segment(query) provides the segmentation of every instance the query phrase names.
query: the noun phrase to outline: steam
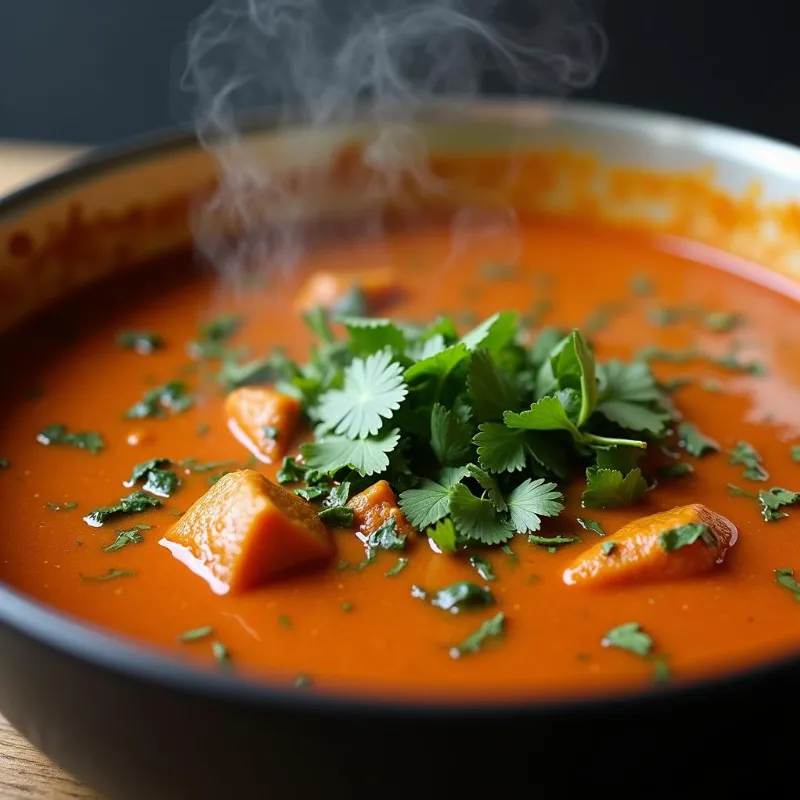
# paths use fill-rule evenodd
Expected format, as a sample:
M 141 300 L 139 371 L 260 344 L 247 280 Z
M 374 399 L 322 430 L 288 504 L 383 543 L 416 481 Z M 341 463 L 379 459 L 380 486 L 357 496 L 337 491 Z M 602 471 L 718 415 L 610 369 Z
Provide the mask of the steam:
M 311 177 L 287 184 L 255 155 L 246 133 L 248 119 L 265 111 L 284 122 L 303 121 L 314 129 L 363 119 L 375 123 L 378 132 L 363 156 L 381 178 L 374 195 L 387 194 L 407 174 L 422 182 L 434 180 L 425 172 L 425 147 L 410 125 L 419 110 L 443 97 L 472 97 L 480 92 L 484 78 L 494 72 L 504 75 L 516 92 L 556 94 L 592 85 L 605 55 L 605 40 L 586 7 L 577 0 L 454 0 L 415 3 L 408 0 L 217 0 L 191 27 L 188 46 L 188 65 L 182 86 L 194 95 L 194 115 L 199 141 L 216 155 L 220 169 L 220 186 L 212 200 L 201 209 L 195 223 L 198 242 L 213 265 L 238 285 L 269 269 L 290 269 L 301 254 L 304 241 L 302 225 L 309 196 L 316 188 Z M 211 218 L 258 233 L 234 240 L 212 233 Z M 380 225 L 373 216 L 354 235 L 379 237 Z M 517 23 L 512 31 L 501 22 L 510 15 Z M 464 225 L 459 225 L 458 247 L 463 247 Z

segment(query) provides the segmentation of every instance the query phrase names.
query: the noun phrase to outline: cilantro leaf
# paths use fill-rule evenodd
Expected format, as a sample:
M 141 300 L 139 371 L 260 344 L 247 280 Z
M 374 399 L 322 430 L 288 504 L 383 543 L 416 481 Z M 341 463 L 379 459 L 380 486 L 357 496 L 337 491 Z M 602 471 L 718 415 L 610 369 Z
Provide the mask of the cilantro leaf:
M 368 554 L 376 549 L 395 550 L 404 550 L 407 538 L 405 534 L 399 535 L 397 532 L 397 524 L 394 517 L 389 517 L 379 528 L 369 535 L 365 543 Z
M 163 385 L 147 391 L 142 398 L 125 412 L 125 419 L 163 418 L 168 410 L 173 413 L 183 413 L 195 403 L 188 391 L 188 387 L 183 381 L 171 381 Z
M 141 534 L 142 531 L 150 530 L 152 526 L 148 525 L 137 525 L 129 529 L 118 530 L 116 538 L 114 542 L 102 548 L 103 552 L 114 552 L 130 544 L 136 544 L 144 542 L 144 538 Z
M 768 522 L 774 521 L 789 516 L 784 512 L 779 509 L 784 506 L 794 505 L 800 498 L 800 493 L 791 491 L 778 487 L 774 487 L 767 491 L 759 491 L 758 498 L 764 520 Z
M 97 508 L 84 517 L 84 522 L 93 527 L 100 527 L 108 518 L 119 515 L 140 513 L 148 509 L 162 506 L 162 501 L 141 491 L 136 491 L 120 499 L 119 503 L 111 506 Z
M 283 460 L 281 467 L 276 476 L 278 483 L 282 484 L 303 481 L 306 471 L 305 465 L 300 465 L 296 462 L 295 458 L 286 456 Z
M 163 337 L 156 333 L 144 331 L 129 331 L 120 333 L 117 339 L 118 345 L 124 349 L 132 350 L 140 354 L 145 355 L 153 353 L 154 351 L 163 347 L 165 343 Z
M 554 517 L 560 514 L 564 507 L 562 502 L 563 496 L 556 488 L 555 483 L 545 483 L 543 479 L 532 480 L 528 478 L 515 488 L 507 497 L 507 502 L 512 524 L 516 532 L 522 533 L 540 530 L 542 516 Z
M 112 568 L 103 574 L 95 576 L 84 575 L 83 573 L 79 573 L 81 579 L 87 582 L 104 582 L 124 577 L 136 576 L 136 571 L 115 569 Z
M 466 468 L 470 476 L 474 478 L 486 492 L 491 503 L 499 511 L 505 511 L 507 506 L 499 487 L 496 479 L 486 471 L 474 464 L 468 464 Z
M 407 565 L 409 563 L 409 559 L 406 557 L 398 557 L 398 558 L 394 565 L 388 570 L 384 574 L 388 577 L 393 577 L 399 574 Z
M 170 497 L 181 483 L 175 471 L 161 468 L 172 463 L 168 458 L 157 458 L 135 465 L 130 478 L 122 484 L 129 489 L 139 482 L 143 482 L 143 490 L 161 497 Z
M 643 477 L 639 468 L 632 469 L 625 475 L 617 470 L 589 467 L 586 472 L 587 487 L 582 496 L 582 506 L 604 508 L 622 506 L 635 504 L 643 496 L 647 489 L 647 484 Z
M 525 434 L 523 430 L 510 428 L 501 423 L 484 423 L 479 426 L 479 433 L 475 435 L 473 441 L 477 448 L 478 457 L 481 467 L 491 472 L 512 472 L 522 470 L 526 464 Z
M 329 526 L 346 528 L 353 526 L 354 516 L 354 509 L 341 505 L 325 508 L 318 512 L 319 519 Z
M 185 631 L 178 636 L 178 641 L 182 643 L 188 643 L 200 640 L 209 636 L 214 633 L 214 627 L 207 625 Z
M 668 553 L 674 552 L 686 546 L 692 545 L 699 540 L 709 547 L 715 547 L 718 539 L 709 525 L 693 523 L 684 525 L 662 532 L 659 536 L 659 542 L 662 548 Z
M 505 616 L 503 612 L 499 612 L 497 615 L 483 622 L 479 628 L 458 645 L 451 648 L 449 653 L 452 659 L 457 659 L 465 655 L 479 652 L 485 643 L 489 638 L 502 636 L 505 629 Z
M 800 585 L 794 577 L 794 570 L 790 568 L 780 568 L 774 570 L 776 583 L 780 586 L 790 591 L 794 594 L 796 600 L 800 603 Z
M 355 356 L 367 356 L 378 352 L 387 348 L 395 353 L 401 354 L 405 351 L 408 344 L 404 332 L 390 320 L 380 318 L 358 317 L 339 317 L 339 321 L 346 327 L 349 336 L 348 347 Z
M 457 484 L 451 489 L 450 498 L 451 517 L 458 533 L 465 538 L 474 540 L 490 545 L 503 543 L 512 537 L 514 533 L 514 528 L 510 521 L 498 515 L 491 501 L 487 499 L 475 497 L 464 484 Z
M 651 653 L 653 646 L 653 640 L 641 627 L 636 621 L 622 624 L 611 629 L 607 632 L 601 642 L 603 647 L 613 647 L 621 649 L 641 657 L 646 657 Z
M 457 540 L 456 531 L 452 521 L 449 517 L 438 522 L 433 526 L 427 528 L 425 532 L 428 537 L 437 547 L 440 552 L 450 554 L 456 552 Z
M 516 334 L 517 326 L 517 314 L 509 311 L 503 311 L 495 314 L 485 320 L 471 331 L 462 337 L 461 342 L 470 352 L 482 348 L 489 352 L 492 356 L 496 356 L 502 349 L 512 342 Z
M 576 521 L 583 529 L 593 531 L 599 536 L 603 537 L 606 535 L 604 530 L 598 521 L 590 519 L 581 518 L 577 518 Z
M 569 432 L 577 441 L 582 437 L 575 424 L 568 417 L 564 406 L 558 397 L 546 396 L 531 405 L 530 409 L 517 414 L 507 410 L 504 415 L 504 421 L 506 426 L 513 429 L 519 429 L 541 431 L 563 430 Z
M 389 465 L 388 453 L 394 450 L 399 441 L 400 435 L 396 428 L 379 437 L 356 439 L 351 439 L 341 436 L 328 436 L 318 441 L 301 445 L 300 449 L 308 467 L 328 474 L 332 474 L 343 468 L 349 467 L 363 477 L 385 471 Z
M 694 473 L 694 468 L 689 462 L 679 462 L 673 464 L 663 465 L 658 468 L 658 476 L 665 478 L 680 478 Z
M 456 614 L 466 609 L 486 607 L 495 603 L 495 599 L 492 593 L 488 588 L 479 586 L 473 583 L 465 581 L 459 581 L 436 592 L 431 601 L 431 605 Z
M 363 359 L 357 358 L 345 369 L 343 389 L 332 389 L 322 395 L 319 402 L 319 415 L 326 427 L 338 434 L 361 439 L 378 433 L 385 419 L 391 418 L 407 395 L 407 388 L 402 377 L 402 367 L 392 360 L 391 350 L 385 349 Z
M 494 573 L 491 563 L 486 559 L 477 555 L 472 555 L 469 559 L 470 565 L 476 570 L 478 574 L 483 580 L 490 581 L 496 580 L 496 576 Z
M 628 472 L 636 467 L 642 455 L 642 451 L 640 449 L 628 446 L 612 446 L 614 447 L 596 449 L 596 466 L 600 468 L 618 470 L 624 473 Z
M 402 492 L 399 497 L 399 505 L 411 525 L 421 531 L 447 516 L 450 510 L 450 488 L 429 480 L 423 480 L 419 487 Z
M 608 399 L 598 405 L 597 411 L 612 422 L 627 430 L 636 431 L 646 431 L 658 435 L 662 434 L 666 423 L 670 418 L 670 414 L 665 412 L 651 409 L 645 405 L 619 400 Z
M 460 420 L 453 411 L 447 409 L 439 403 L 434 403 L 431 413 L 431 446 L 441 467 L 463 465 L 470 455 L 472 448 L 472 427 Z
M 85 432 L 72 433 L 68 431 L 67 427 L 61 424 L 46 425 L 36 436 L 38 442 L 44 445 L 56 445 L 69 446 L 88 451 L 95 456 L 105 447 L 105 442 L 99 433 L 89 431 Z
M 714 440 L 702 434 L 694 424 L 685 422 L 679 425 L 678 430 L 678 444 L 682 447 L 691 455 L 698 458 L 703 456 L 710 452 L 715 452 L 720 450 L 720 445 Z
M 744 465 L 743 477 L 755 481 L 766 481 L 770 476 L 763 467 L 761 457 L 748 442 L 738 441 L 732 451 L 730 451 L 730 464 Z
M 423 382 L 432 386 L 438 395 L 447 378 L 458 365 L 468 358 L 470 352 L 462 342 L 451 346 L 435 354 L 417 361 L 406 369 L 404 375 L 406 381 L 410 384 L 416 382 Z
M 472 400 L 472 410 L 479 421 L 500 420 L 506 410 L 517 408 L 519 404 L 519 398 L 516 388 L 499 365 L 485 349 L 477 349 L 472 355 L 468 380 L 468 387 Z
M 559 535 L 551 537 L 546 537 L 533 534 L 528 535 L 528 544 L 535 545 L 551 548 L 555 548 L 559 546 L 580 541 L 580 538 L 576 536 L 565 536 Z

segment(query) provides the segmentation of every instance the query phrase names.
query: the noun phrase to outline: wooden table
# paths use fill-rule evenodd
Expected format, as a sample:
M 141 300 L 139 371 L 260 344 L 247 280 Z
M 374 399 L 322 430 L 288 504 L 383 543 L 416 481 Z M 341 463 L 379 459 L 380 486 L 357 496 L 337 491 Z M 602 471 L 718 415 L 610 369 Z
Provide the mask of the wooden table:
M 0 717 L 0 799 L 5 800 L 100 800 L 98 795 L 80 784 L 49 761 Z M 0 196 L 59 167 L 81 151 L 76 148 L 53 145 L 31 145 L 27 143 L 0 142 Z

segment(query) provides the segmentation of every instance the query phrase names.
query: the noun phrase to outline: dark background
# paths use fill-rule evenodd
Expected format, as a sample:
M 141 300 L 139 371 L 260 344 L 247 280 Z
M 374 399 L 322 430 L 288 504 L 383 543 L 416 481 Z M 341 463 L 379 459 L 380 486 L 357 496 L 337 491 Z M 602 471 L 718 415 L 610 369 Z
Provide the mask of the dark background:
M 0 137 L 95 143 L 118 139 L 169 125 L 184 115 L 177 110 L 174 88 L 183 63 L 180 51 L 189 21 L 205 8 L 209 0 L 0 0 Z M 609 58 L 595 87 L 578 95 L 683 114 L 741 127 L 800 144 L 800 49 L 797 44 L 798 14 L 790 0 L 737 1 L 723 0 L 600 0 L 599 16 L 609 39 Z

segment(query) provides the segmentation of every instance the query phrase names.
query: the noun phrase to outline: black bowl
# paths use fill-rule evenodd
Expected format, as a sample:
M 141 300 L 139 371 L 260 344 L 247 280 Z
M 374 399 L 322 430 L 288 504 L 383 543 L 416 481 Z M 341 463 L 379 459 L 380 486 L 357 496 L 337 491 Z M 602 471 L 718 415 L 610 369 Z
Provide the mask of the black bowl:
M 618 796 L 665 797 L 674 794 L 749 797 L 792 781 L 784 754 L 798 707 L 799 658 L 711 680 L 598 699 L 542 699 L 505 702 L 440 703 L 357 699 L 318 692 L 281 689 L 181 664 L 78 623 L 0 583 L 0 710 L 31 742 L 60 765 L 113 800 L 200 800 L 206 798 L 474 797 L 546 790 L 562 793 L 610 791 Z M 18 219 L 49 202 L 68 208 L 70 193 L 79 197 L 83 187 L 104 180 L 108 191 L 122 190 L 132 171 L 190 156 L 184 190 L 201 185 L 214 172 L 210 159 L 201 170 L 192 159 L 197 148 L 191 136 L 180 132 L 113 153 L 101 153 L 0 202 L 0 242 L 5 220 Z M 612 135 L 631 122 L 634 136 L 647 142 L 647 125 L 686 125 L 691 136 L 675 148 L 690 146 L 703 131 L 752 143 L 753 137 L 652 115 L 577 105 L 563 111 L 543 105 L 563 125 L 597 124 Z M 147 200 L 133 191 L 130 202 Z M 155 191 L 149 183 L 140 191 Z

